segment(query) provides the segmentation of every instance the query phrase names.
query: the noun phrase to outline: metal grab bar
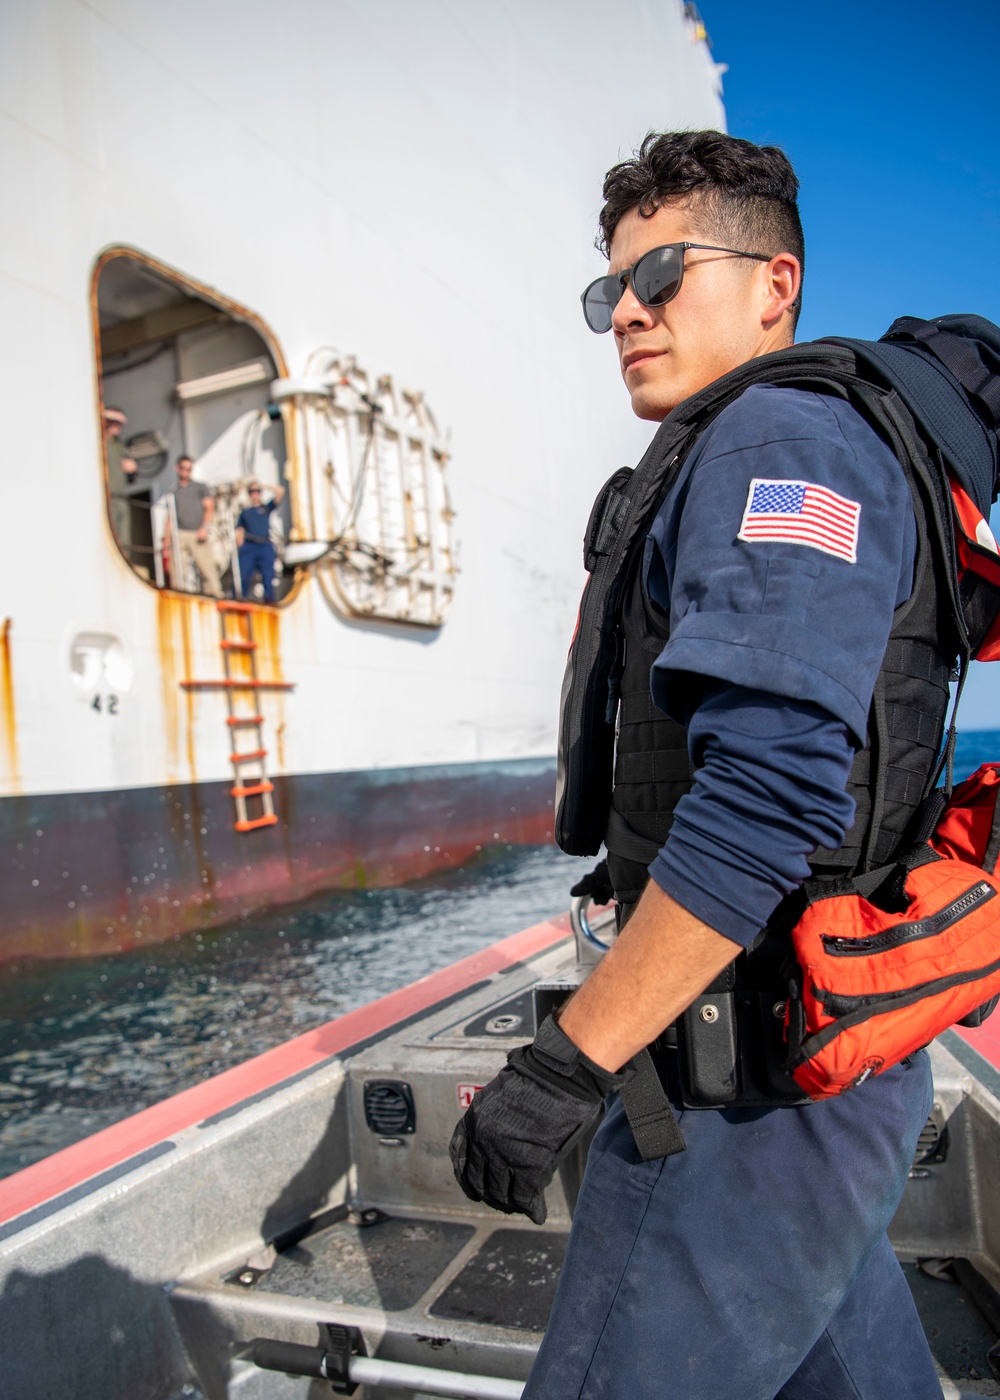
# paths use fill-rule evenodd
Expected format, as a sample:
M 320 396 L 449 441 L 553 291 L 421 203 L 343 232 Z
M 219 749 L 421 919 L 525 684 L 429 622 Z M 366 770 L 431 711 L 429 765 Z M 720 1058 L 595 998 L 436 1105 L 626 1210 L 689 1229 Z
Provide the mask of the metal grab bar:
M 520 1400 L 525 1383 L 478 1375 L 444 1371 L 445 1370 L 359 1357 L 351 1360 L 349 1368 L 351 1383 L 392 1386 L 450 1397 L 478 1397 L 482 1400 Z
M 593 902 L 590 896 L 573 896 L 570 907 L 570 921 L 579 948 L 583 942 L 588 942 L 605 953 L 611 947 L 611 941 L 606 942 L 599 938 L 586 913 Z M 606 910 L 599 921 L 602 927 L 613 921 L 613 913 L 609 915 L 608 910 L 612 910 L 614 906 L 601 906 Z
M 249 1357 L 258 1368 L 328 1380 L 338 1393 L 349 1394 L 358 1386 L 393 1386 L 412 1391 L 422 1391 L 445 1397 L 466 1397 L 470 1400 L 520 1400 L 524 1387 L 524 1382 L 382 1360 L 364 1355 L 348 1354 L 346 1348 L 313 1347 L 276 1340 L 257 1338 L 250 1344 Z M 342 1331 L 357 1335 L 357 1329 L 350 1328 Z M 354 1341 L 353 1336 L 348 1336 L 348 1346 Z

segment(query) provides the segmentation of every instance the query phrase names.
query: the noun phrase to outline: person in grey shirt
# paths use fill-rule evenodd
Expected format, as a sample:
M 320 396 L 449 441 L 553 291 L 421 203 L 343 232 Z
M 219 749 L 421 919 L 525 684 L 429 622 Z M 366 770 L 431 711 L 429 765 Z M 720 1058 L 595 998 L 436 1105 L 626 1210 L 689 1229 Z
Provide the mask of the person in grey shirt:
M 128 420 L 124 411 L 116 406 L 106 405 L 103 411 L 108 488 L 110 500 L 110 512 L 113 531 L 120 548 L 128 555 L 132 542 L 131 510 L 129 498 L 135 488 L 137 477 L 137 464 L 127 451 L 120 436 Z
M 208 528 L 214 516 L 214 497 L 209 487 L 191 479 L 193 459 L 183 454 L 176 462 L 177 486 L 172 494 L 177 528 L 180 577 L 174 584 L 186 591 L 187 578 L 192 564 L 202 583 L 202 591 L 213 597 L 223 597 L 221 581 L 208 534 Z

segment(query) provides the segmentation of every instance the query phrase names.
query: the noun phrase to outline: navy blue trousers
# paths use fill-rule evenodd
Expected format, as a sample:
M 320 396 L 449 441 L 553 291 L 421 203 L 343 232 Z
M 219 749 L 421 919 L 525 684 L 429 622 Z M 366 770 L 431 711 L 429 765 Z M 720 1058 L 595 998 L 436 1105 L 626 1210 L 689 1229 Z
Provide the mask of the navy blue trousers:
M 262 543 L 247 541 L 238 550 L 239 567 L 241 582 L 241 591 L 244 597 L 248 596 L 254 573 L 259 571 L 262 579 L 265 601 L 275 602 L 273 582 L 275 555 L 274 546 L 270 543 Z
M 688 1150 L 663 1161 L 641 1162 L 619 1099 L 614 1096 L 590 1152 L 549 1327 L 524 1392 L 524 1400 L 899 1400 L 940 1400 L 941 1388 L 911 1296 L 885 1233 L 903 1190 L 919 1134 L 933 1103 L 929 1057 L 923 1052 L 842 1096 L 802 1107 L 684 1112 L 679 1115 Z M 660 1070 L 670 1089 L 672 1068 Z

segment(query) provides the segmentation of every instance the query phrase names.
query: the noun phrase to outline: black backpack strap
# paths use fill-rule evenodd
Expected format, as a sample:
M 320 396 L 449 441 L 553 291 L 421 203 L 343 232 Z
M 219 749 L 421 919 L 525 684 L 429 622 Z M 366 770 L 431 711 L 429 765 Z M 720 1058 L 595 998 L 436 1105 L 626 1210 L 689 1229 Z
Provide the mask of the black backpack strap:
M 994 430 L 1000 428 L 1000 377 L 985 366 L 968 341 L 944 329 L 935 322 L 904 316 L 895 321 L 884 339 L 891 340 L 911 339 L 921 344 L 943 364 L 971 397 L 975 398 L 985 411 Z
M 609 810 L 605 841 L 608 852 L 627 860 L 647 866 L 656 858 L 661 848 L 661 843 L 637 833 L 617 809 L 613 807 Z
M 933 783 L 935 787 L 943 771 L 945 776 L 944 794 L 946 799 L 950 798 L 954 787 L 954 756 L 957 739 L 957 713 L 968 674 L 970 656 L 964 650 L 959 659 L 958 678 L 953 700 L 944 746 L 933 776 Z

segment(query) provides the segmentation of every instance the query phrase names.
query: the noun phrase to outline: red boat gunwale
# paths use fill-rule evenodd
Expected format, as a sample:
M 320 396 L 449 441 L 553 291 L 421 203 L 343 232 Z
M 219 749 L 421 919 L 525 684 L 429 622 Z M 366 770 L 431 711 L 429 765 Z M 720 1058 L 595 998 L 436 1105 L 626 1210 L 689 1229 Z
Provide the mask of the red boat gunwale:
M 252 1097 L 287 1080 L 463 991 L 474 983 L 508 969 L 569 936 L 569 915 L 561 915 L 515 934 L 419 980 L 299 1036 L 131 1116 L 0 1181 L 0 1223 L 7 1222 L 156 1146 L 175 1134 L 240 1105 Z
M 953 1028 L 963 1040 L 996 1070 L 1000 1071 L 1000 1007 L 981 1027 L 971 1030 L 957 1026 Z

